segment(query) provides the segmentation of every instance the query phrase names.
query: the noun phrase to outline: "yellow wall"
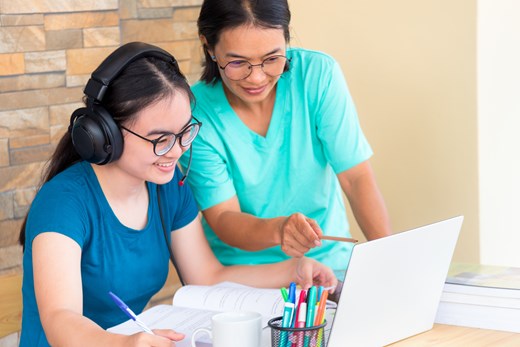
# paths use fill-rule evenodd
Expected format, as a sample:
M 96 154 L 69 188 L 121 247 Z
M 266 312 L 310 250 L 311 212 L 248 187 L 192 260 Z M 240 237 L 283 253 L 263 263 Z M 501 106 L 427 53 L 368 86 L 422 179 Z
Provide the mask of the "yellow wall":
M 306 0 L 291 0 L 293 45 L 322 50 L 334 56 L 341 64 L 359 113 L 361 124 L 375 152 L 372 162 L 389 210 L 395 232 L 460 214 L 465 215 L 465 221 L 454 258 L 457 261 L 479 262 L 478 187 L 476 88 L 476 4 L 474 0 L 408 0 L 378 1 L 330 0 L 326 2 Z M 359 236 L 358 228 L 353 231 Z

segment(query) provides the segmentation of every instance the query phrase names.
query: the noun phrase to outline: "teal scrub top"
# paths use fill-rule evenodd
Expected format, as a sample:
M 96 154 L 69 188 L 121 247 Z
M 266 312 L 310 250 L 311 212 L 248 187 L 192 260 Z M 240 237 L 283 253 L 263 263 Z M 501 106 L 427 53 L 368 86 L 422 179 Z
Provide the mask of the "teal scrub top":
M 196 100 L 193 113 L 203 124 L 199 135 L 193 144 L 192 165 L 188 180 L 200 209 L 204 210 L 227 200 L 236 195 L 242 211 L 262 218 L 285 216 L 298 212 L 316 220 L 326 235 L 350 236 L 342 191 L 336 174 L 349 169 L 370 158 L 372 151 L 360 127 L 356 110 L 340 67 L 334 59 L 324 53 L 302 49 L 289 49 L 287 55 L 290 60 L 290 69 L 282 75 L 277 83 L 276 96 L 271 122 L 265 137 L 253 132 L 241 121 L 228 102 L 221 81 L 211 84 L 199 82 L 192 87 Z M 218 259 L 224 264 L 255 264 L 276 262 L 289 258 L 278 246 L 254 252 L 245 251 L 228 245 L 220 240 L 203 219 L 205 233 Z M 339 273 L 347 267 L 352 245 L 340 242 L 323 241 L 323 245 L 312 249 L 307 255 L 328 265 Z M 188 162 L 187 156 L 183 156 L 180 161 L 185 169 Z

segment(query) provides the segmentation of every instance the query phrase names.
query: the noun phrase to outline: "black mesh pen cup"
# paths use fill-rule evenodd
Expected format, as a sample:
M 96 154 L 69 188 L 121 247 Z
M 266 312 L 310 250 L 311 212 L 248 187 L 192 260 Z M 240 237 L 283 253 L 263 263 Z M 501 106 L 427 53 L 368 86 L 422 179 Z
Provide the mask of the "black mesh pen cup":
M 325 329 L 327 322 L 326 319 L 323 324 L 310 327 L 296 328 L 282 328 L 282 317 L 275 317 L 268 321 L 268 325 L 271 329 L 271 347 L 325 347 L 328 337 L 328 333 Z

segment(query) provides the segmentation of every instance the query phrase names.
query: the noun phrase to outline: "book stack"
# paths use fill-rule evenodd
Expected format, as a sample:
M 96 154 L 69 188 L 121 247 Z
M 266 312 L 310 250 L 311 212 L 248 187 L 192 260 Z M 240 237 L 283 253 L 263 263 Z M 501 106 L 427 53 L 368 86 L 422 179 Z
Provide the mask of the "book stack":
M 520 333 L 520 268 L 481 265 L 457 264 L 452 264 L 441 297 L 435 321 L 437 323 Z

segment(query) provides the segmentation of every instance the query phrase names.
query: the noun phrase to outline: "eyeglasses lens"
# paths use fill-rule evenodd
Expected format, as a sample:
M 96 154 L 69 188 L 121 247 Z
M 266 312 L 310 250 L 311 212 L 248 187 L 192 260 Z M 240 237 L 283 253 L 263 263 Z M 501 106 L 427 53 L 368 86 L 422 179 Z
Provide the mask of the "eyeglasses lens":
M 155 151 L 156 155 L 160 156 L 165 154 L 169 151 L 170 151 L 174 144 L 176 140 L 176 138 L 175 134 L 166 134 L 162 136 L 161 136 L 155 146 Z
M 197 135 L 199 130 L 199 124 L 192 124 L 186 128 L 181 135 L 180 140 L 181 146 L 186 147 L 190 145 L 193 141 Z
M 161 156 L 165 154 L 170 151 L 175 144 L 178 137 L 180 140 L 180 144 L 182 147 L 186 147 L 190 145 L 196 137 L 200 128 L 200 123 L 194 123 L 186 127 L 181 133 L 177 134 L 165 134 L 160 137 L 155 144 L 154 150 L 156 155 Z
M 261 66 L 263 72 L 267 75 L 274 77 L 281 75 L 284 71 L 285 66 L 287 58 L 284 56 L 273 56 L 264 60 L 262 64 L 254 65 L 244 60 L 230 62 L 225 66 L 224 71 L 227 77 L 232 80 L 239 80 L 247 78 L 252 72 L 253 66 Z

